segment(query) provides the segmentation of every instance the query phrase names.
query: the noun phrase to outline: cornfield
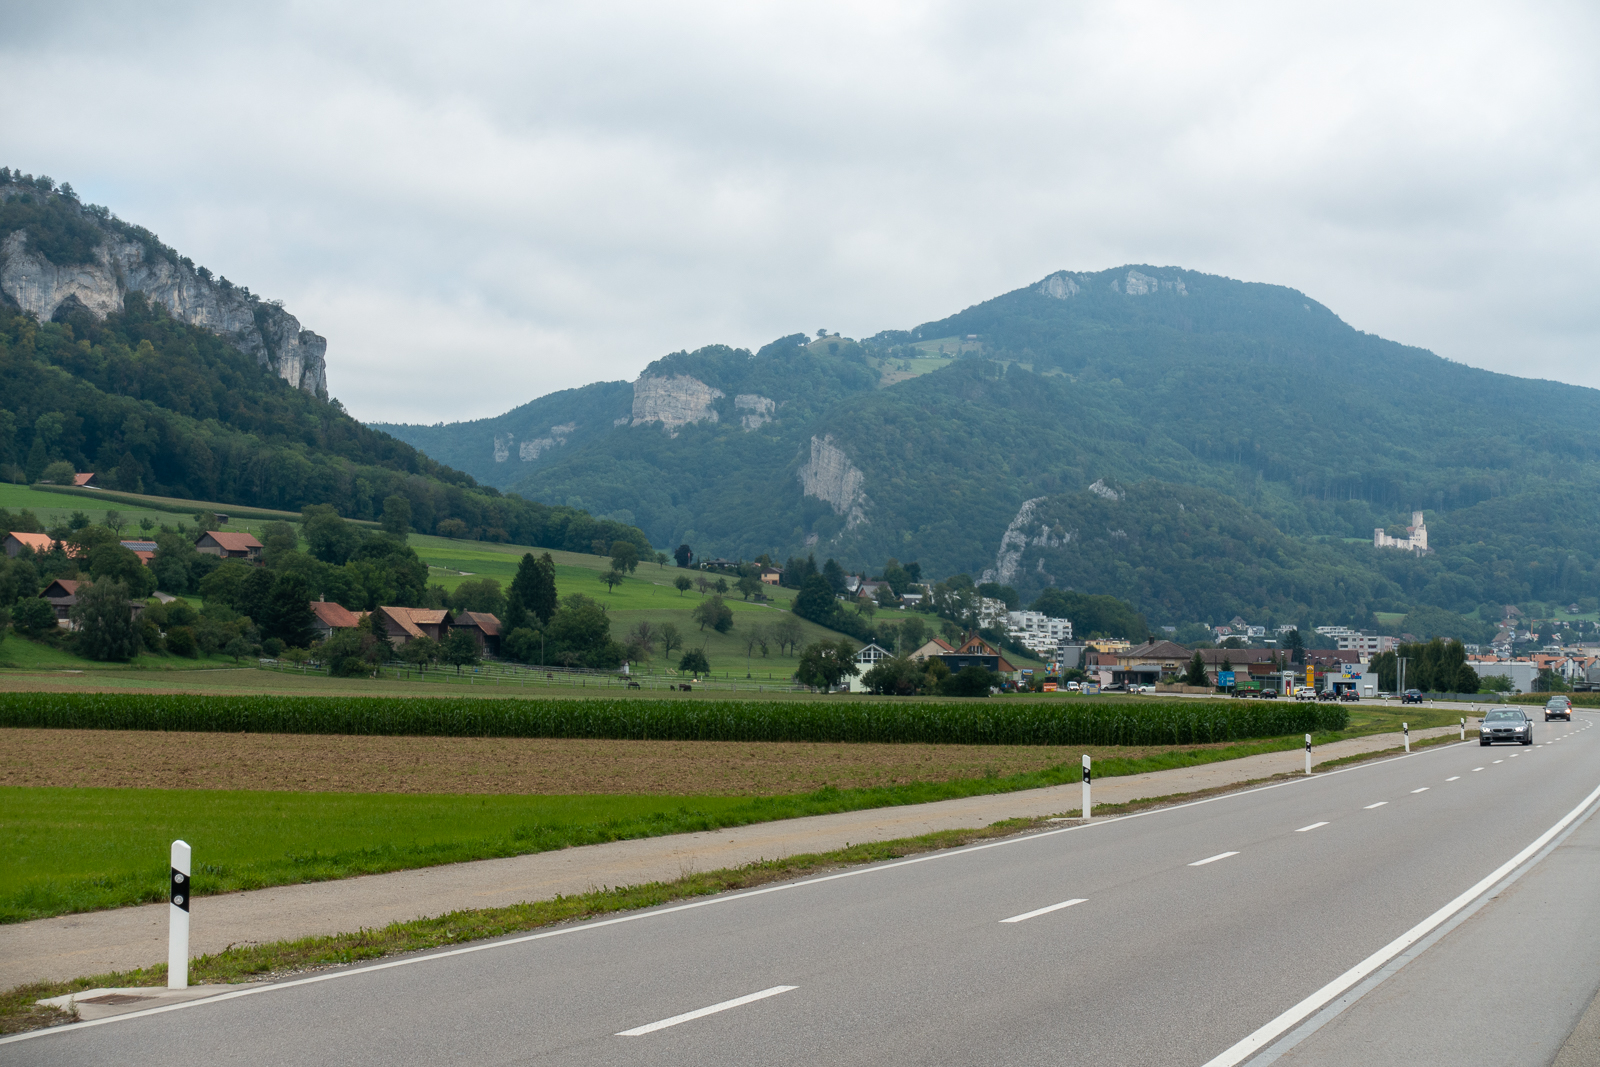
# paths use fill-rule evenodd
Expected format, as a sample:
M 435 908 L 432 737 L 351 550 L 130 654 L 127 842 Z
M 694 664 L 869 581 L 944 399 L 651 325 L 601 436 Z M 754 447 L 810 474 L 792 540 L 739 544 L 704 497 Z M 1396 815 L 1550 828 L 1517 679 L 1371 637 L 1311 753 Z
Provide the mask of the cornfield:
M 1083 700 L 976 701 L 960 703 L 884 701 L 793 702 L 724 700 L 578 699 L 406 699 L 375 697 L 213 696 L 68 693 L 17 693 L 0 696 L 0 727 L 310 734 L 739 741 L 920 743 L 998 745 L 1139 745 L 1200 744 L 1344 729 L 1349 719 L 1340 705 L 1252 701 L 1182 700 L 1099 701 Z

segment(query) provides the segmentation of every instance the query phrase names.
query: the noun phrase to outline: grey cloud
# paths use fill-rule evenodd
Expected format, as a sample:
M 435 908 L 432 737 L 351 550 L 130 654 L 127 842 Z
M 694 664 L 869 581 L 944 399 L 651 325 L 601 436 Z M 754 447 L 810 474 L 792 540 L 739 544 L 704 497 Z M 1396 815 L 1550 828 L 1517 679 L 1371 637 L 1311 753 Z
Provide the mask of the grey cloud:
M 329 341 L 329 384 L 358 416 L 428 421 L 491 414 L 551 389 L 628 376 L 662 352 L 718 341 L 750 345 L 821 324 L 856 335 L 915 324 L 1066 268 L 1095 269 L 1130 261 L 1168 263 L 1302 288 L 1357 326 L 1479 366 L 1600 386 L 1595 289 L 1600 214 L 1596 15 L 1583 5 L 1395 10 L 1392 5 L 908 5 L 904 6 L 408 5 L 349 4 L 230 8 L 27 5 L 0 45 L 12 86 L 5 162 L 64 179 L 227 276 L 279 298 Z

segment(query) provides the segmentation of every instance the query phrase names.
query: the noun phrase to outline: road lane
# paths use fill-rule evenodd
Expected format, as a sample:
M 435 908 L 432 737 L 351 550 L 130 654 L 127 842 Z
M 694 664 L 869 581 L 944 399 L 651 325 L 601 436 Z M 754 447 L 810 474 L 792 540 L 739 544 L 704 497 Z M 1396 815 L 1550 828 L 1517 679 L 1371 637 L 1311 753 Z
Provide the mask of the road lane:
M 1541 740 L 1574 739 L 1463 779 L 1483 758 L 1470 742 L 1215 800 L 746 894 L 468 954 L 444 956 L 0 1047 L 4 1062 L 94 1064 L 153 1058 L 173 1047 L 208 1063 L 688 1063 L 1204 1063 L 1404 932 L 1526 846 L 1600 783 L 1588 715 L 1539 728 Z M 782 985 L 793 991 L 628 1042 L 619 1031 Z M 1564 1023 L 1553 1014 L 1538 1023 L 1551 1033 Z M 1043 915 L 1040 910 L 1064 899 L 1081 902 Z M 1225 853 L 1230 858 L 1195 869 L 1191 863 Z

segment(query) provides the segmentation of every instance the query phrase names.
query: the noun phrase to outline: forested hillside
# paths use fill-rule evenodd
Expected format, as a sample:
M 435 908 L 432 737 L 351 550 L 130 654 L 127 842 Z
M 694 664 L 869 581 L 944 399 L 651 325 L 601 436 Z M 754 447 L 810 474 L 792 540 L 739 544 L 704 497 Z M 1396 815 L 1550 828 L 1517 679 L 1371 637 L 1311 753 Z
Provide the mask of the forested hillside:
M 642 527 L 658 545 L 689 541 L 700 555 L 784 557 L 805 549 L 866 570 L 890 556 L 920 560 L 929 575 L 1005 570 L 1025 598 L 1052 584 L 1128 597 L 1157 624 L 1274 613 L 1288 621 L 1369 621 L 1372 613 L 1430 608 L 1483 620 L 1497 604 L 1600 596 L 1600 392 L 1476 370 L 1355 330 L 1297 291 L 1168 268 L 1135 266 L 1089 274 L 1062 273 L 938 321 L 865 339 L 787 337 L 755 353 L 716 347 L 657 360 L 634 383 L 633 409 L 506 482 L 533 499 L 581 505 Z M 1370 546 L 1374 526 L 1403 526 L 1413 508 L 1425 510 L 1436 552 L 1421 558 Z M 1008 568 L 1000 544 L 1012 524 L 1033 531 Z M 1078 536 L 1053 546 L 1037 524 L 1045 518 Z M 427 428 L 438 441 L 464 436 L 448 426 Z M 542 408 L 539 421 L 557 424 L 561 408 Z M 1025 502 L 1036 500 L 1034 520 L 1018 520 Z

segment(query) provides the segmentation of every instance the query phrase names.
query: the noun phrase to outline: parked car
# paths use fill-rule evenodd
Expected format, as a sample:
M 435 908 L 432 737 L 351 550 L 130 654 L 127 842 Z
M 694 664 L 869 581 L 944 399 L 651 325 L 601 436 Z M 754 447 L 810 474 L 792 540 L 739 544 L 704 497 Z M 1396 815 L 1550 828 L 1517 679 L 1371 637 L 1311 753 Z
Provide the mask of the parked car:
M 1341 694 L 1339 699 L 1344 702 L 1359 702 L 1360 696 L 1357 690 L 1353 688 L 1348 688 Z
M 1567 697 L 1558 695 L 1551 698 L 1547 703 L 1544 710 L 1544 717 L 1546 722 L 1550 721 L 1556 717 L 1571 722 L 1571 701 Z
M 1480 725 L 1480 746 L 1487 746 L 1497 742 L 1514 742 L 1526 745 L 1532 745 L 1532 721 L 1521 708 L 1494 709 L 1486 713 Z
M 1423 695 L 1421 691 L 1416 689 L 1408 689 L 1401 695 L 1401 704 L 1417 704 L 1419 705 L 1423 703 Z

